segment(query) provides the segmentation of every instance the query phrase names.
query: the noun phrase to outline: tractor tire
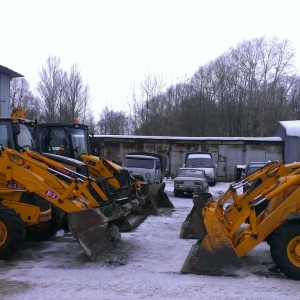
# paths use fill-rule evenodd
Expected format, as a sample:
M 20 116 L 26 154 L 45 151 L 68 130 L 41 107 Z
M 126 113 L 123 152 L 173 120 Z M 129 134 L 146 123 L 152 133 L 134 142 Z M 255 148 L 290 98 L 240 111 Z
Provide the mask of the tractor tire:
M 290 222 L 284 224 L 275 231 L 272 235 L 272 239 L 270 243 L 271 256 L 276 266 L 283 274 L 292 279 L 296 280 L 300 280 L 300 225 L 299 221 L 297 222 Z
M 61 222 L 60 229 L 62 229 L 66 232 L 69 232 L 70 231 L 69 227 L 68 218 L 68 214 L 66 213 L 64 213 L 61 218 Z
M 25 229 L 25 225 L 18 214 L 12 209 L 8 207 L 4 206 L 0 206 L 0 259 L 6 259 L 16 252 L 20 246 L 24 238 Z
M 56 234 L 57 231 L 61 229 L 61 218 L 62 220 L 61 214 L 58 208 L 54 206 L 51 206 L 51 219 L 47 221 L 36 224 L 26 227 L 26 233 L 25 235 L 27 240 L 41 241 L 45 241 L 52 237 Z

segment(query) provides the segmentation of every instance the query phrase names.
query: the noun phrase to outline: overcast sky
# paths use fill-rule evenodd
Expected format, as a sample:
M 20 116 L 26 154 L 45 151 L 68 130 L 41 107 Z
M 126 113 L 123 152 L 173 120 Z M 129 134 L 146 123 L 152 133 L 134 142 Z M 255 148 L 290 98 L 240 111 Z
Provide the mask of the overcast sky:
M 0 64 L 25 76 L 33 92 L 39 79 L 39 72 L 49 56 L 55 56 L 61 58 L 61 68 L 65 71 L 69 71 L 72 64 L 77 64 L 85 83 L 89 85 L 93 109 L 97 117 L 105 105 L 116 111 L 124 111 L 128 109 L 128 104 L 134 85 L 138 86 L 144 80 L 146 75 L 153 75 L 162 78 L 169 84 L 174 84 L 195 73 L 200 66 L 214 60 L 230 48 L 245 40 L 262 37 L 271 38 L 275 36 L 281 39 L 288 39 L 295 49 L 297 68 L 300 69 L 299 0 L 293 0 L 253 0 L 249 1 L 241 0 L 145 0 L 80 0 L 0 0 L 1 23 Z

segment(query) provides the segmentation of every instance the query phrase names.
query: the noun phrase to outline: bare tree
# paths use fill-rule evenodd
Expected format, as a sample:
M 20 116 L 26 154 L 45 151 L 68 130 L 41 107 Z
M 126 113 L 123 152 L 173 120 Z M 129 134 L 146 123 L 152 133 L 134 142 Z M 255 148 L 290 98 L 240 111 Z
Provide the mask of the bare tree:
M 107 106 L 102 111 L 99 117 L 99 120 L 97 124 L 97 129 L 98 127 L 97 133 L 102 134 L 115 135 L 119 135 L 130 134 L 129 130 L 131 126 L 128 126 L 130 122 L 130 118 L 126 116 L 124 112 L 115 112 L 111 110 L 109 110 Z
M 64 84 L 66 75 L 60 68 L 60 58 L 54 57 L 49 56 L 46 63 L 46 66 L 42 68 L 41 72 L 39 73 L 41 81 L 37 85 L 37 91 L 43 103 L 42 116 L 42 120 L 49 122 L 57 122 L 59 119 L 60 113 L 59 115 L 61 103 L 63 103 L 64 95 Z
M 83 83 L 83 80 L 76 64 L 72 66 L 69 74 L 60 68 L 60 59 L 56 57 L 49 57 L 45 66 L 40 73 L 41 81 L 38 83 L 37 90 L 43 102 L 42 119 L 48 122 L 72 122 L 76 119 L 80 119 L 80 121 L 84 123 L 87 119 L 89 112 L 90 98 L 89 91 L 89 87 Z
M 72 66 L 70 72 L 66 77 L 64 91 L 65 97 L 63 98 L 61 110 L 60 115 L 61 119 L 68 122 L 73 122 L 74 120 L 79 118 L 82 122 L 86 122 L 90 103 L 89 86 L 84 84 L 79 70 L 76 64 Z
M 160 96 L 165 93 L 165 83 L 163 79 L 157 76 L 153 76 L 148 74 L 145 77 L 143 81 L 138 88 L 133 90 L 133 100 L 131 104 L 131 108 L 133 112 L 133 120 L 135 120 L 136 127 L 135 125 L 137 135 L 138 134 L 147 135 L 154 135 L 158 134 L 157 129 L 159 123 L 159 119 L 164 115 L 165 109 L 164 100 L 168 98 Z
M 40 117 L 41 105 L 41 100 L 36 97 L 33 94 L 30 90 L 30 86 L 25 78 L 14 78 L 11 82 L 10 89 L 10 93 L 11 101 L 10 106 L 11 110 L 14 108 L 22 107 L 24 108 L 26 112 L 27 118 L 32 119 L 39 119 Z

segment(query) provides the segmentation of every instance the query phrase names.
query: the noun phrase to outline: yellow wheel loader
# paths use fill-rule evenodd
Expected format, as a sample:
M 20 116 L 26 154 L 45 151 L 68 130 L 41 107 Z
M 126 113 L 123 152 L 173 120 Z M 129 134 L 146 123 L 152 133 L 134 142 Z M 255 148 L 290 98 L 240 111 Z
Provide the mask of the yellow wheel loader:
M 84 164 L 87 168 L 86 172 L 93 178 L 105 178 L 109 185 L 109 194 L 115 194 L 118 198 L 127 197 L 138 198 L 141 204 L 131 211 L 124 222 L 122 227 L 122 231 L 127 231 L 136 228 L 148 215 L 158 215 L 165 212 L 167 213 L 174 207 L 164 190 L 165 183 L 150 185 L 141 185 L 136 179 L 131 176 L 127 170 L 115 163 L 109 160 L 91 154 L 91 140 L 89 136 L 88 126 L 74 121 L 74 123 L 49 123 L 39 124 L 41 147 L 43 155 L 58 161 L 66 165 L 70 162 L 64 158 L 72 158 L 75 165 L 77 165 L 76 161 Z
M 79 241 L 89 258 L 93 261 L 117 243 L 120 239 L 118 224 L 121 218 L 126 217 L 131 208 L 129 203 L 110 203 L 100 206 L 95 196 L 96 192 L 104 203 L 108 200 L 94 180 L 84 180 L 78 175 L 67 169 L 62 165 L 29 150 L 25 150 L 21 153 L 8 148 L 0 148 L 0 195 L 1 199 L 0 228 L 0 258 L 6 258 L 16 250 L 22 239 L 25 230 L 30 230 L 32 238 L 37 231 L 39 241 L 44 233 L 44 240 L 50 237 L 49 230 L 56 234 L 52 224 L 48 224 L 52 219 L 53 211 L 58 209 L 68 214 L 69 224 L 71 232 Z M 47 236 L 43 229 L 48 226 Z
M 265 239 L 270 246 L 271 256 L 277 268 L 288 277 L 300 281 L 300 177 L 300 163 L 286 164 L 282 162 L 271 162 L 241 181 L 231 185 L 218 201 L 213 199 L 210 194 L 200 194 L 193 197 L 194 205 L 191 212 L 183 223 L 180 236 L 184 238 L 198 238 L 197 243 L 193 245 L 181 269 L 181 273 L 190 273 L 208 275 L 218 275 L 230 274 L 241 266 L 241 258 Z M 250 189 L 239 195 L 239 190 L 245 184 L 250 184 Z
M 1 118 L 0 129 L 0 258 L 6 258 L 16 251 L 25 234 L 27 238 L 38 240 L 45 240 L 54 235 L 61 225 L 61 217 L 64 213 L 68 218 L 68 224 L 71 231 L 78 240 L 90 259 L 94 260 L 115 245 L 120 239 L 120 232 L 127 215 L 141 203 L 134 197 L 118 198 L 107 192 L 109 185 L 106 178 L 91 178 L 68 168 L 63 164 L 39 154 L 37 122 L 26 119 L 23 109 L 13 111 L 11 118 Z M 83 163 L 77 167 L 85 169 Z

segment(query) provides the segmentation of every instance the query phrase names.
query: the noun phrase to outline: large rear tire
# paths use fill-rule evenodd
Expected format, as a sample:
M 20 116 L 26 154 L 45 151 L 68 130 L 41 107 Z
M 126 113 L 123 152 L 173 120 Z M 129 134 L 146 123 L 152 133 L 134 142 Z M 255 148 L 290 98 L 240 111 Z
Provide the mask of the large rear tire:
M 26 228 L 26 237 L 28 240 L 43 241 L 47 240 L 55 235 L 57 231 L 61 228 L 61 218 L 62 220 L 61 214 L 58 208 L 54 206 L 51 206 L 51 219 L 47 221 L 32 225 Z
M 286 276 L 295 280 L 300 280 L 300 225 L 299 221 L 297 222 L 290 222 L 284 224 L 280 227 L 272 234 L 272 238 L 270 244 L 270 249 L 272 258 L 277 268 Z
M 25 225 L 18 214 L 12 209 L 4 206 L 0 206 L 0 259 L 6 259 L 16 252 L 20 246 L 24 238 Z

